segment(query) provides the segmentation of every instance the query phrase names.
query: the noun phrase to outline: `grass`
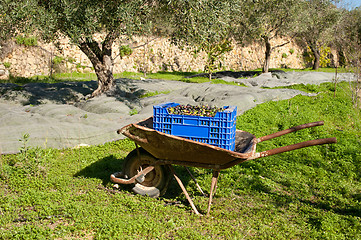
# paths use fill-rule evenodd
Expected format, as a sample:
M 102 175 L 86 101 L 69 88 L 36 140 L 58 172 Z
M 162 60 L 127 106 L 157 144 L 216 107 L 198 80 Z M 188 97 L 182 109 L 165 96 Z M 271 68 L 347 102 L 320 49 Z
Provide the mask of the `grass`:
M 167 94 L 171 92 L 169 91 L 156 91 L 152 92 L 147 92 L 139 96 L 139 98 L 145 98 L 155 96 L 161 94 Z
M 270 88 L 268 87 L 262 87 L 265 89 L 293 89 L 303 91 L 309 93 L 317 93 L 327 91 L 334 91 L 334 86 L 330 86 L 329 82 L 328 84 L 315 85 L 311 84 L 296 84 L 288 86 L 282 86 Z M 337 88 L 338 84 L 336 87 Z
M 336 72 L 336 68 L 326 67 L 321 67 L 317 70 L 314 70 L 311 68 L 298 69 L 288 68 L 275 68 L 269 69 L 270 71 L 279 70 L 287 72 L 294 72 L 292 71 L 299 72 L 307 71 L 316 72 L 325 72 L 334 73 Z M 343 67 L 338 67 L 340 68 L 337 68 L 338 73 L 346 73 L 354 71 L 354 69 L 347 68 Z M 262 69 L 258 69 L 256 70 L 262 71 Z
M 114 189 L 109 181 L 109 174 L 120 170 L 125 157 L 134 148 L 134 144 L 127 139 L 102 145 L 75 149 L 49 149 L 29 148 L 25 145 L 32 139 L 25 137 L 22 141 L 24 145 L 19 154 L 0 156 L 0 239 L 185 239 L 361 239 L 361 113 L 359 108 L 354 108 L 350 98 L 348 83 L 340 83 L 334 99 L 332 82 L 313 87 L 319 93 L 316 97 L 297 96 L 289 100 L 268 102 L 257 106 L 237 118 L 237 128 L 262 136 L 308 122 L 324 120 L 325 126 L 306 129 L 258 144 L 258 152 L 315 138 L 337 137 L 338 144 L 310 147 L 250 161 L 222 171 L 220 177 L 210 217 L 201 217 L 194 215 L 174 179 L 165 197 L 154 199 L 133 195 L 125 185 L 120 190 Z M 205 213 L 208 199 L 201 196 L 183 169 L 177 166 L 176 170 L 183 180 L 198 209 Z M 212 175 L 210 170 L 194 168 L 192 170 L 202 188 L 208 192 Z
M 55 74 L 51 77 L 47 76 L 21 77 L 16 77 L 12 76 L 7 80 L 1 82 L 7 82 L 16 84 L 21 85 L 28 83 L 53 83 L 69 81 L 88 81 L 92 80 L 96 82 L 97 78 L 95 73 L 80 73 L 75 72 L 71 73 L 63 73 Z M 192 83 L 198 83 L 209 82 L 208 78 L 203 77 L 184 78 L 198 73 L 196 72 L 159 72 L 157 73 L 150 73 L 146 75 L 146 79 L 157 79 L 175 81 L 180 81 Z M 113 74 L 115 78 L 126 78 L 138 80 L 145 77 L 143 73 L 126 72 Z M 229 84 L 238 85 L 237 83 L 231 82 L 227 82 L 222 80 L 216 79 L 212 79 L 212 83 L 217 84 L 221 83 L 224 84 Z
M 61 73 L 53 74 L 52 77 L 46 76 L 22 77 L 16 77 L 12 76 L 6 81 L 2 80 L 2 82 L 7 82 L 14 83 L 19 85 L 23 85 L 27 83 L 54 83 L 68 81 L 88 81 L 92 80 L 96 82 L 97 78 L 95 73 L 83 73 L 74 72 L 70 73 Z M 150 73 L 146 74 L 146 77 L 143 73 L 135 72 L 123 72 L 121 73 L 115 73 L 114 76 L 116 78 L 126 78 L 138 80 L 142 78 L 153 79 L 169 80 L 174 81 L 180 81 L 192 83 L 200 83 L 209 82 L 208 77 L 199 77 L 185 78 L 200 73 L 198 72 L 164 72 Z M 233 82 L 229 82 L 219 79 L 212 79 L 212 84 L 219 84 L 240 85 L 239 83 Z M 294 71 L 298 72 L 303 71 L 315 71 L 310 68 L 302 69 L 291 69 L 277 68 L 269 70 L 280 70 L 288 72 L 290 71 Z M 335 68 L 321 68 L 316 71 L 322 72 L 335 72 Z M 338 68 L 338 72 L 349 72 L 351 69 L 342 68 Z M 261 72 L 261 69 L 257 69 L 253 70 Z

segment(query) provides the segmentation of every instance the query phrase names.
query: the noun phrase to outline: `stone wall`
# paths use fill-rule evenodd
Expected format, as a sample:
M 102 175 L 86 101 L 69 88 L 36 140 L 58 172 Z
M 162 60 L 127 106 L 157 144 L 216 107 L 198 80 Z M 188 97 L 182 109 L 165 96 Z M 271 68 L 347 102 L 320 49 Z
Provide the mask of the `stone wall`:
M 18 76 L 27 77 L 39 75 L 48 75 L 52 72 L 93 72 L 91 64 L 87 57 L 74 45 L 70 44 L 67 39 L 61 39 L 57 45 L 41 43 L 37 46 L 33 47 L 27 47 L 20 45 L 15 45 L 10 53 L 0 59 L 0 75 L 2 74 L 4 79 L 9 73 L 14 76 Z M 137 38 L 121 44 L 127 44 L 133 49 L 133 53 L 129 56 L 121 58 L 118 56 L 120 43 L 115 43 L 113 47 L 114 69 L 114 73 L 126 71 L 133 72 L 183 71 L 204 71 L 206 57 L 204 53 L 200 53 L 196 55 L 190 50 L 182 50 L 171 44 L 167 39 L 161 38 L 146 38 Z M 243 47 L 235 46 L 233 50 L 225 55 L 221 62 L 221 70 L 232 70 L 236 71 L 245 70 L 252 70 L 257 68 L 261 68 L 264 57 L 264 46 L 254 45 Z M 304 68 L 304 61 L 302 56 L 303 50 L 293 42 L 282 47 L 273 51 L 270 68 L 286 67 L 293 68 Z M 60 63 L 52 64 L 56 55 L 58 59 L 64 59 Z M 279 44 L 283 42 L 281 38 L 273 42 L 273 44 Z

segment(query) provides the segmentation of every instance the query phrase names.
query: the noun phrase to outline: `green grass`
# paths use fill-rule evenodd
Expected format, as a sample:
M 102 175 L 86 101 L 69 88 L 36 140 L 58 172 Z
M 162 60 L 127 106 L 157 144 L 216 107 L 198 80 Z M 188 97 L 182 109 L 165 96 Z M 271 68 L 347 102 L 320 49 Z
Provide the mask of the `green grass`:
M 311 68 L 298 69 L 288 68 L 273 68 L 269 69 L 269 71 L 280 70 L 287 72 L 294 72 L 292 71 L 299 72 L 307 71 L 316 72 L 327 72 L 334 73 L 336 72 L 336 68 L 326 67 L 325 68 L 321 67 L 317 70 L 314 70 Z M 347 73 L 351 71 L 352 73 L 353 69 L 342 67 L 340 67 L 337 69 L 338 73 Z M 263 70 L 261 69 L 255 69 L 261 71 Z
M 334 91 L 334 82 L 331 86 L 331 83 L 327 83 L 327 84 L 316 85 L 310 84 L 296 84 L 288 86 L 282 86 L 270 88 L 266 87 L 262 87 L 265 89 L 293 89 L 302 91 L 310 93 L 317 93 L 327 91 Z M 337 88 L 338 84 L 336 87 Z
M 176 80 L 180 81 L 181 80 L 185 77 L 194 75 L 200 73 L 198 72 L 166 72 L 148 73 L 145 77 L 144 73 L 126 72 L 122 72 L 124 73 L 118 73 L 113 75 L 117 78 L 125 78 L 140 79 L 141 77 L 144 78 L 158 79 L 169 80 Z
M 21 85 L 28 83 L 52 83 L 68 81 L 88 81 L 92 80 L 96 82 L 97 78 L 95 73 L 83 73 L 74 72 L 70 73 L 61 73 L 53 74 L 51 78 L 48 76 L 20 77 L 16 77 L 12 76 L 7 80 L 3 80 L 0 82 L 9 82 Z M 201 72 L 164 72 L 150 73 L 146 74 L 146 77 L 143 73 L 135 72 L 123 72 L 121 73 L 115 73 L 114 76 L 116 78 L 126 78 L 138 80 L 142 78 L 153 79 L 169 80 L 174 81 L 180 81 L 192 83 L 200 83 L 209 82 L 208 77 L 201 77 L 185 78 L 199 73 Z M 302 71 L 315 71 L 310 68 L 302 69 L 292 69 L 277 68 L 269 70 L 280 70 L 288 72 L 291 71 L 301 72 Z M 212 79 L 211 83 L 216 84 L 220 84 L 239 85 L 241 84 L 233 82 L 229 82 L 219 79 Z M 321 68 L 316 71 L 322 72 L 335 72 L 335 68 Z M 351 70 L 344 68 L 339 68 L 337 72 L 348 72 Z M 254 71 L 261 71 L 261 69 L 255 69 Z
M 169 91 L 162 91 L 158 92 L 160 91 L 157 91 L 153 92 L 147 92 L 140 96 L 138 97 L 141 98 L 145 98 L 155 96 L 161 94 L 167 94 L 171 92 Z
M 126 186 L 121 186 L 120 190 L 114 189 L 108 179 L 111 173 L 119 171 L 126 155 L 136 147 L 129 139 L 86 148 L 61 150 L 28 148 L 25 140 L 21 154 L 0 156 L 0 239 L 203 239 L 361 239 L 361 109 L 353 107 L 347 83 L 340 83 L 334 99 L 332 82 L 319 86 L 313 86 L 319 94 L 315 97 L 297 96 L 289 100 L 274 101 L 258 105 L 237 118 L 237 128 L 250 132 L 258 136 L 270 134 L 300 124 L 322 120 L 326 121 L 324 126 L 306 129 L 257 144 L 257 150 L 261 151 L 317 138 L 337 137 L 337 144 L 310 147 L 250 161 L 222 171 L 219 180 L 217 192 L 212 206 L 211 217 L 194 215 L 174 179 L 165 197 L 154 199 L 133 195 Z M 208 199 L 201 196 L 182 168 L 177 166 L 176 170 L 183 180 L 197 207 L 204 214 Z M 192 170 L 202 188 L 208 192 L 212 175 L 210 170 L 194 168 Z
M 141 79 L 141 78 L 156 79 L 175 81 L 179 81 L 191 83 L 200 83 L 209 82 L 209 81 L 208 77 L 199 77 L 185 78 L 194 75 L 199 74 L 199 72 L 164 72 L 150 73 L 146 75 L 146 77 L 145 78 L 143 73 L 123 72 L 124 73 L 114 74 L 115 78 L 120 78 Z M 228 82 L 223 80 L 217 79 L 213 79 L 212 78 L 211 83 L 216 84 L 218 84 L 241 85 L 238 83 L 232 82 Z
M 12 76 L 7 80 L 1 80 L 0 82 L 8 82 L 17 84 L 22 85 L 28 83 L 54 83 L 68 81 L 97 81 L 96 73 L 83 73 L 73 72 L 71 73 L 61 73 L 53 74 L 52 77 L 46 76 L 22 77 L 16 77 Z M 206 77 L 201 77 L 185 78 L 199 73 L 201 72 L 164 72 L 150 73 L 146 74 L 146 77 L 143 73 L 135 72 L 123 72 L 121 73 L 115 73 L 114 76 L 116 78 L 126 78 L 138 80 L 142 78 L 167 80 L 174 81 L 181 81 L 191 83 L 200 83 L 209 82 L 209 79 Z M 240 85 L 244 86 L 245 85 L 234 82 L 229 82 L 219 79 L 212 79 L 210 83 L 217 84 Z M 305 71 L 315 71 L 310 68 L 302 69 L 292 69 L 277 68 L 269 70 L 281 70 L 287 72 L 294 71 L 298 72 Z M 335 72 L 335 68 L 320 68 L 317 72 Z M 352 71 L 352 69 L 340 68 L 338 70 L 339 73 Z M 261 69 L 257 69 L 253 70 L 261 72 Z
M 48 76 L 21 77 L 16 77 L 12 76 L 7 80 L 0 81 L 0 83 L 3 82 L 16 83 L 14 84 L 23 85 L 29 83 L 53 83 L 71 81 L 96 81 L 97 79 L 95 73 L 80 73 L 75 72 L 71 73 L 64 73 L 54 74 L 51 78 Z M 146 79 L 156 79 L 174 81 L 179 81 L 191 83 L 200 83 L 209 82 L 209 79 L 206 77 L 201 77 L 185 78 L 192 75 L 199 73 L 195 72 L 159 72 L 157 73 L 150 73 L 146 75 Z M 127 72 L 113 74 L 115 78 L 126 78 L 138 80 L 145 78 L 143 73 Z M 233 82 L 228 82 L 223 80 L 217 79 L 212 79 L 210 83 L 217 84 L 240 85 L 245 86 L 239 83 Z
M 80 73 L 74 72 L 72 73 L 65 73 L 55 74 L 51 77 L 42 75 L 43 76 L 24 77 L 20 77 L 10 76 L 8 80 L 1 80 L 0 83 L 12 83 L 20 85 L 23 85 L 29 83 L 54 83 L 70 81 L 86 81 L 97 80 L 96 75 L 92 73 Z

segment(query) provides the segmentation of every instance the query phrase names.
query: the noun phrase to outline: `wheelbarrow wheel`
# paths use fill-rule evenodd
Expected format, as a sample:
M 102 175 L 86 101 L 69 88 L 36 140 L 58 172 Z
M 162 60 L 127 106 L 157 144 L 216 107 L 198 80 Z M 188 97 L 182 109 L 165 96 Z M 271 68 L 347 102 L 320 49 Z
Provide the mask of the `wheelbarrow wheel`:
M 145 175 L 142 182 L 137 183 L 132 187 L 132 191 L 138 194 L 155 198 L 163 195 L 166 191 L 168 187 L 169 183 L 171 179 L 171 173 L 170 169 L 168 165 L 156 165 L 152 171 Z M 123 172 L 126 177 L 130 178 L 136 175 L 140 170 L 144 169 L 156 161 L 157 159 L 147 152 L 142 148 L 136 149 L 129 153 L 125 160 L 123 168 Z M 137 155 L 139 150 L 139 156 Z

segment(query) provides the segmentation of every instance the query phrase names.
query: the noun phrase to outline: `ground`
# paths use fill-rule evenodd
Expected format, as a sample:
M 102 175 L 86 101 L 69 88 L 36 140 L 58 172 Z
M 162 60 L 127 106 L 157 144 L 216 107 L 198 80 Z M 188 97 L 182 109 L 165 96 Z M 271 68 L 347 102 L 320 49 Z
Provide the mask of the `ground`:
M 23 86 L 1 83 L 0 88 L 0 153 L 11 153 L 18 152 L 22 145 L 44 147 L 65 148 L 86 145 L 95 145 L 125 137 L 116 133 L 119 128 L 146 118 L 153 114 L 153 105 L 165 102 L 174 102 L 193 105 L 202 104 L 221 106 L 233 105 L 237 106 L 239 115 L 261 103 L 269 101 L 288 99 L 300 94 L 307 95 L 313 95 L 301 91 L 290 89 L 269 89 L 275 87 L 297 84 L 316 84 L 333 81 L 334 73 L 298 72 L 292 72 L 286 73 L 280 72 L 265 74 L 252 78 L 246 78 L 238 79 L 224 71 L 216 76 L 226 81 L 238 83 L 240 86 L 234 85 L 203 83 L 188 83 L 176 81 L 168 81 L 149 79 L 142 80 L 116 79 L 116 89 L 110 93 L 89 100 L 85 99 L 97 86 L 95 81 L 83 82 L 68 82 L 51 84 L 39 83 L 30 83 Z M 349 81 L 353 79 L 353 74 L 339 74 L 339 81 Z M 29 138 L 24 137 L 29 133 Z

